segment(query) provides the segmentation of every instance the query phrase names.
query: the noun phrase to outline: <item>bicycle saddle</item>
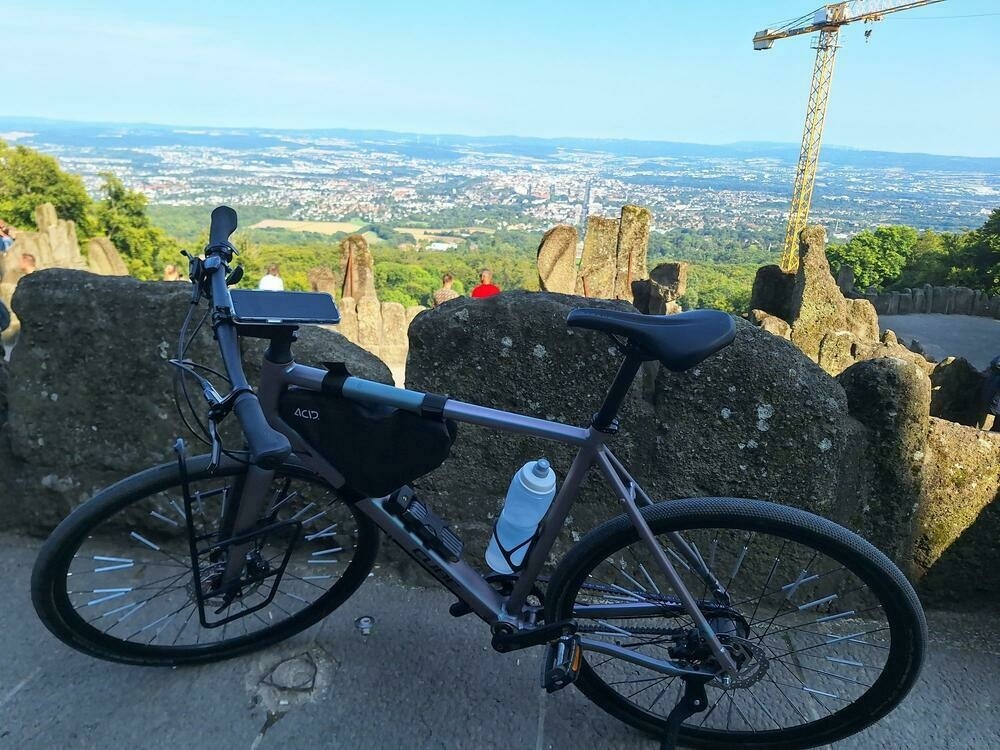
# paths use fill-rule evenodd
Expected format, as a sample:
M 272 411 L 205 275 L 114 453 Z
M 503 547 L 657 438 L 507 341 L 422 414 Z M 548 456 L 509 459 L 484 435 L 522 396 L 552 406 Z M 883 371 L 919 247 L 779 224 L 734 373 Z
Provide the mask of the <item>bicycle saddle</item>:
M 571 311 L 567 318 L 567 326 L 594 330 L 624 337 L 637 347 L 645 360 L 658 360 L 671 371 L 680 372 L 692 367 L 732 342 L 736 333 L 735 321 L 729 314 L 714 310 L 697 310 L 670 315 L 651 315 L 593 308 L 579 308 Z

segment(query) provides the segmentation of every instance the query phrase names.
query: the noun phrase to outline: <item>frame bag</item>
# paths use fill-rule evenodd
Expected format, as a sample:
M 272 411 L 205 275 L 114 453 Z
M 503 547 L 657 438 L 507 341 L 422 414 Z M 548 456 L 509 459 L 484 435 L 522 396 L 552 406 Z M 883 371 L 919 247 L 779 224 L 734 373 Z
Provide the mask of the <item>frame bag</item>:
M 290 387 L 279 398 L 279 413 L 283 421 L 295 430 L 309 446 L 331 463 L 344 477 L 349 488 L 366 497 L 382 497 L 439 467 L 449 455 L 457 430 L 454 421 L 445 419 L 438 414 L 422 415 L 384 405 L 359 403 L 327 391 L 319 392 Z

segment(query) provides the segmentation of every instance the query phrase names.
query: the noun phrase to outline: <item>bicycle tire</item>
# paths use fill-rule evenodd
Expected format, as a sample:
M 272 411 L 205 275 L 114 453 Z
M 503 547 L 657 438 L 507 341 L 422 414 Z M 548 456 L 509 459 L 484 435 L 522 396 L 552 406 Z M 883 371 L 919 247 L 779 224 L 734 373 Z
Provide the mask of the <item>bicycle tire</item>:
M 698 748 L 742 747 L 746 748 L 792 750 L 830 743 L 859 732 L 885 716 L 903 700 L 917 680 L 923 662 L 927 634 L 926 623 L 916 592 L 896 566 L 882 553 L 859 536 L 827 520 L 807 512 L 767 502 L 729 498 L 698 498 L 662 502 L 643 508 L 641 513 L 657 536 L 673 531 L 689 531 L 705 527 L 742 529 L 749 532 L 778 533 L 841 562 L 869 585 L 890 616 L 892 645 L 882 674 L 861 698 L 829 716 L 796 727 L 759 732 L 733 732 L 682 725 L 679 740 L 683 745 Z M 568 552 L 552 576 L 546 596 L 546 621 L 570 619 L 581 588 L 587 588 L 587 578 L 599 563 L 640 539 L 628 516 L 621 515 L 593 530 Z M 610 714 L 648 734 L 663 737 L 667 721 L 629 701 L 598 675 L 586 656 L 575 686 L 590 700 Z
M 100 492 L 76 509 L 58 525 L 41 548 L 32 573 L 31 592 L 34 608 L 46 628 L 60 640 L 78 651 L 109 661 L 148 666 L 174 666 L 206 663 L 230 658 L 261 649 L 293 636 L 323 619 L 350 597 L 364 581 L 374 564 L 379 544 L 379 531 L 373 522 L 350 504 L 344 505 L 356 524 L 357 538 L 352 559 L 336 582 L 310 605 L 269 627 L 215 644 L 171 648 L 135 643 L 108 636 L 87 623 L 70 601 L 67 584 L 69 568 L 78 549 L 92 531 L 114 515 L 156 494 L 179 486 L 181 481 L 178 465 L 173 462 L 148 469 L 126 478 Z M 246 464 L 228 459 L 211 475 L 208 471 L 210 456 L 199 456 L 188 459 L 187 470 L 191 483 L 219 477 L 235 477 L 246 470 Z M 321 479 L 296 463 L 286 463 L 276 470 L 276 476 L 293 478 L 335 491 Z

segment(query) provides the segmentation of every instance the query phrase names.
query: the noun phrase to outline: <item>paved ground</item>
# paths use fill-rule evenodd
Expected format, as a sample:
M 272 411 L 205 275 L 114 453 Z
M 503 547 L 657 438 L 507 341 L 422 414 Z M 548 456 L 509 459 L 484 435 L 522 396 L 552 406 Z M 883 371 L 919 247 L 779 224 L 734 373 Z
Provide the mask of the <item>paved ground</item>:
M 242 750 L 348 748 L 516 748 L 577 750 L 588 747 L 650 749 L 658 746 L 598 710 L 571 688 L 547 697 L 537 688 L 538 656 L 530 651 L 504 656 L 491 651 L 485 626 L 469 618 L 453 619 L 446 612 L 451 597 L 436 590 L 407 588 L 384 577 L 373 578 L 340 610 L 307 633 L 263 653 L 205 667 L 171 670 L 131 667 L 100 662 L 74 652 L 53 639 L 34 617 L 29 600 L 27 579 L 38 542 L 0 534 L 0 558 L 7 574 L 0 578 L 0 631 L 5 653 L 0 665 L 0 748 L 205 748 Z M 924 678 L 906 703 L 881 724 L 838 746 L 845 748 L 1000 748 L 1000 648 L 995 644 L 999 628 L 989 616 L 968 617 L 938 614 L 931 617 L 933 644 Z M 260 675 L 287 656 L 308 653 L 319 668 L 319 694 L 288 695 L 287 712 L 269 718 L 258 702 Z M 353 620 L 362 614 L 377 618 L 373 633 L 365 638 L 353 627 Z
M 901 343 L 908 343 L 911 338 L 918 339 L 930 356 L 939 361 L 949 356 L 964 357 L 980 369 L 985 369 L 992 358 L 1000 354 L 1000 321 L 982 317 L 936 314 L 912 314 L 908 315 L 879 316 L 879 323 L 882 331 L 889 329 L 894 331 Z

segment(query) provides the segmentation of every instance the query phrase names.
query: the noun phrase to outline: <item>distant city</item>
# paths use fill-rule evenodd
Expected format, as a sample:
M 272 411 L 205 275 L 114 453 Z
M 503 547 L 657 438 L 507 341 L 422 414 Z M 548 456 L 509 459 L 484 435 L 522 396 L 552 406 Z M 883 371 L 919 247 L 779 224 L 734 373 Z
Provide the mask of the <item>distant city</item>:
M 420 220 L 434 225 L 475 224 L 514 229 L 541 229 L 560 222 L 580 226 L 588 215 L 615 215 L 623 203 L 638 203 L 652 209 L 656 230 L 721 228 L 774 229 L 784 224 L 798 150 L 797 144 L 745 143 L 719 146 L 664 142 L 417 135 L 384 131 L 231 129 L 78 123 L 0 118 L 0 138 L 55 156 L 65 169 L 81 175 L 89 189 L 96 191 L 101 171 L 111 171 L 159 205 L 203 205 L 226 202 L 274 208 L 276 218 L 329 221 L 359 218 L 367 222 L 395 224 Z M 963 230 L 981 226 L 989 211 L 1000 206 L 1000 158 L 974 158 L 862 151 L 827 146 L 824 150 L 814 195 L 812 220 L 825 225 L 834 237 L 845 237 L 870 226 L 892 222 L 943 230 Z

